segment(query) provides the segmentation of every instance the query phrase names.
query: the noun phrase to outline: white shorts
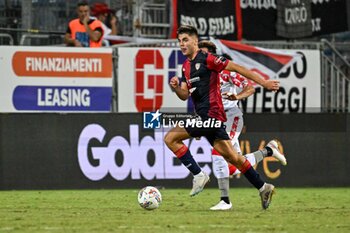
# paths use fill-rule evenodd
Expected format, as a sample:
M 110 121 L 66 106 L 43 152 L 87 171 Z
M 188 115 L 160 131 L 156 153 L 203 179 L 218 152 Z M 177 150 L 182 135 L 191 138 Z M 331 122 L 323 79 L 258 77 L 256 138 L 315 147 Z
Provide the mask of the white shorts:
M 237 112 L 239 111 L 231 109 L 226 112 L 227 121 L 225 122 L 226 130 L 231 140 L 231 142 L 235 149 L 238 153 L 241 153 L 240 145 L 238 140 L 239 136 L 240 135 L 243 128 L 244 123 L 243 119 L 243 115 L 241 111 Z
M 241 151 L 239 142 L 238 138 L 241 133 L 244 124 L 243 119 L 243 115 L 241 111 L 237 111 L 237 109 L 230 109 L 230 110 L 226 112 L 227 120 L 225 123 L 226 129 L 226 131 L 229 136 L 231 140 L 231 142 L 236 151 L 241 154 Z M 213 172 L 216 178 L 224 178 L 229 177 L 229 171 L 228 164 L 224 158 L 220 155 L 213 148 L 212 164 L 213 168 Z

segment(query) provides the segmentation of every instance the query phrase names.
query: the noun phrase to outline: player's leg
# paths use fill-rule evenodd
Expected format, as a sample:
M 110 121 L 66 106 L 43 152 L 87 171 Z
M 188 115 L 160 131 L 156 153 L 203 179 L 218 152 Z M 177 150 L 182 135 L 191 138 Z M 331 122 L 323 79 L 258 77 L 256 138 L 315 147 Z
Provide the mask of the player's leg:
M 209 176 L 203 172 L 196 161 L 195 161 L 188 148 L 183 142 L 183 140 L 189 139 L 191 136 L 185 128 L 179 127 L 178 126 L 168 131 L 164 138 L 164 141 L 167 146 L 190 172 L 194 175 L 193 183 L 193 187 L 190 193 L 191 197 L 195 195 L 202 191 L 205 185 L 209 180 Z
M 242 131 L 244 124 L 243 116 L 240 114 L 238 114 L 233 117 L 233 122 L 231 130 L 229 133 L 231 140 L 233 146 L 237 153 L 241 155 L 241 151 L 239 141 L 238 139 Z M 260 157 L 260 151 L 244 155 L 248 160 L 250 162 L 251 166 L 253 166 L 258 163 L 263 159 L 261 158 Z M 236 175 L 241 173 L 234 165 L 230 164 L 229 165 L 229 175 Z
M 220 190 L 220 200 L 221 201 L 209 209 L 213 210 L 227 210 L 232 208 L 232 203 L 230 202 L 229 195 L 229 169 L 228 164 L 224 158 L 220 155 L 213 148 L 212 155 L 212 164 L 214 176 L 217 178 L 219 190 Z
M 241 155 L 242 154 L 241 151 L 239 141 L 238 139 L 243 129 L 244 123 L 243 118 L 244 117 L 240 114 L 233 116 L 233 123 L 230 132 L 228 132 L 229 135 L 234 149 L 235 149 L 237 153 Z M 229 163 L 228 162 L 229 174 L 230 175 L 235 175 L 240 173 L 240 171 L 233 165 Z
M 240 135 L 244 125 L 243 116 L 239 114 L 235 116 L 234 115 L 234 119 L 233 123 L 232 128 L 229 134 L 231 139 L 232 144 L 237 153 L 241 155 L 241 151 L 239 141 L 238 139 Z M 267 153 L 273 150 L 269 150 L 269 148 L 265 148 L 252 153 L 246 154 L 243 156 L 250 162 L 251 166 L 253 166 L 257 164 L 261 161 L 262 161 L 264 157 L 270 156 L 274 153 Z M 241 173 L 234 165 L 230 164 L 229 165 L 229 174 L 232 175 L 236 175 Z M 269 147 L 272 141 L 266 146 Z M 283 154 L 281 157 L 285 158 L 284 157 Z M 284 163 L 279 159 L 281 161 L 282 165 Z
M 250 163 L 252 167 L 253 166 L 260 163 L 264 158 L 269 157 L 273 157 L 277 159 L 282 165 L 287 165 L 287 161 L 284 155 L 280 152 L 277 141 L 273 140 L 272 140 L 262 149 L 254 152 L 252 153 L 246 154 L 245 153 L 244 158 L 245 156 Z M 229 165 L 229 174 L 232 175 L 236 175 L 241 173 L 234 165 L 230 164 Z M 240 150 L 238 146 L 237 148 L 238 141 L 233 144 L 236 151 L 240 152 Z
M 227 210 L 232 208 L 232 203 L 230 202 L 229 195 L 229 165 L 223 157 L 214 149 L 212 151 L 212 166 L 214 175 L 217 179 L 218 183 L 218 187 L 220 191 L 220 202 L 209 209 L 213 210 Z M 224 123 L 226 128 L 227 134 L 230 135 L 230 138 L 236 138 L 235 135 L 240 135 L 238 134 L 235 133 L 242 130 L 243 121 L 241 125 L 239 122 L 243 119 L 238 116 L 235 116 L 231 110 L 226 113 L 227 121 Z
M 243 156 L 239 155 L 233 148 L 231 141 L 227 140 L 214 140 L 213 146 L 228 162 L 236 166 L 248 180 L 252 184 L 259 190 L 261 198 L 262 204 L 263 209 L 267 209 L 271 201 L 272 196 L 274 191 L 274 187 L 272 184 L 268 184 L 263 181 L 258 173 L 254 169 L 251 165 L 249 161 Z

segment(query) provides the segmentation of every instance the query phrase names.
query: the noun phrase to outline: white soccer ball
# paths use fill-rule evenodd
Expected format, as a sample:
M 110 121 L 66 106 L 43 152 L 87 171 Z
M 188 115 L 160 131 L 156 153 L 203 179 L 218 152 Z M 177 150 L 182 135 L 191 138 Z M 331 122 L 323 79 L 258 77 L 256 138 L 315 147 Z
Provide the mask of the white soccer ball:
M 162 201 L 161 193 L 160 192 L 157 188 L 150 186 L 146 186 L 139 191 L 138 196 L 138 202 L 141 207 L 147 210 L 151 210 L 155 209 L 159 207 Z

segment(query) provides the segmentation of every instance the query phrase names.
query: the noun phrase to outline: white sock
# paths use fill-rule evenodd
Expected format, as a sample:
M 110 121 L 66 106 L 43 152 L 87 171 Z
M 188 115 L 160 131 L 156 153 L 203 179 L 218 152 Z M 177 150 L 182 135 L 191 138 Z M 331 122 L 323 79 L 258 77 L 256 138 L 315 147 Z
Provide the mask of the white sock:
M 201 172 L 195 175 L 192 175 L 195 177 L 200 176 L 204 176 L 204 174 L 202 170 Z
M 218 180 L 218 185 L 219 189 L 221 192 L 221 197 L 229 197 L 229 177 L 225 177 L 227 178 L 220 178 L 216 179 Z
M 264 149 L 253 152 L 252 154 L 254 154 L 256 161 L 256 163 L 258 163 L 263 160 L 263 158 L 267 156 L 267 151 L 264 147 Z
M 247 158 L 246 159 L 250 162 L 251 166 L 253 166 L 259 162 L 261 161 L 261 160 L 257 162 L 257 160 L 255 154 L 254 155 L 255 151 L 254 153 L 246 154 L 243 156 Z
M 260 192 L 264 191 L 266 184 L 265 182 L 264 185 L 259 189 L 259 193 Z

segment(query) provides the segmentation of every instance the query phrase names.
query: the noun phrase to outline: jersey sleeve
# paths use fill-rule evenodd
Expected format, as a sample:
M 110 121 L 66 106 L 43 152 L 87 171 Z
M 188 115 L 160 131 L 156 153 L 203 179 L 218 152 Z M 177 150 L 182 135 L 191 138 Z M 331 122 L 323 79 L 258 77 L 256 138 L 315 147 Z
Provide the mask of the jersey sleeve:
M 249 85 L 249 83 L 247 79 L 242 75 L 236 72 L 230 72 L 230 83 L 231 83 L 237 87 L 241 89 L 242 89 Z
M 225 58 L 221 56 L 217 56 L 210 53 L 208 53 L 207 58 L 207 65 L 208 69 L 213 70 L 219 73 L 220 72 L 225 69 L 229 61 Z
M 186 70 L 185 66 L 186 67 L 188 61 L 186 60 L 182 65 L 181 72 L 182 76 L 183 77 L 179 78 L 180 86 L 182 82 L 186 83 L 186 84 L 188 87 L 187 83 L 185 71 Z
M 230 72 L 230 82 L 232 83 L 239 88 L 243 89 L 245 87 L 249 85 L 247 84 L 249 84 L 247 79 L 242 75 L 236 72 Z
M 185 76 L 183 69 L 182 68 L 182 72 L 180 73 L 182 73 L 182 77 L 177 78 L 179 79 L 179 84 L 181 87 L 182 83 L 186 83 L 187 86 L 187 84 Z
M 239 87 L 243 89 L 244 88 L 249 84 L 247 79 L 242 75 L 238 73 L 235 74 L 237 75 L 236 78 L 239 82 Z

